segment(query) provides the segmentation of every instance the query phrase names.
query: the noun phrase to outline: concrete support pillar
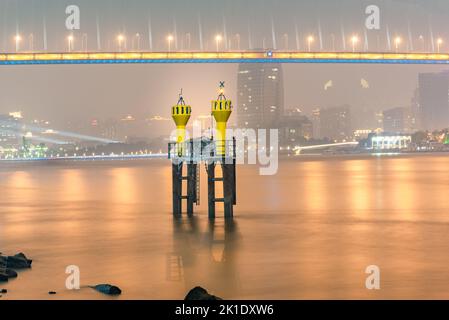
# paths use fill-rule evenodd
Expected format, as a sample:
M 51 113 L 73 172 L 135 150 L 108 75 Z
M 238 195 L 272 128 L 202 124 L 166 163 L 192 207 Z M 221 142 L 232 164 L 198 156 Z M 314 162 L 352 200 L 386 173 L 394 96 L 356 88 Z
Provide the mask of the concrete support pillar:
M 187 165 L 187 213 L 190 217 L 191 216 L 193 215 L 194 207 L 195 202 L 197 201 L 196 196 L 197 198 L 196 191 L 197 179 L 197 175 L 198 165 L 194 163 L 191 163 Z
M 224 204 L 224 212 L 225 218 L 233 218 L 234 195 L 235 191 L 234 184 L 235 186 L 234 173 L 234 169 L 235 169 L 233 164 L 226 164 L 222 163 L 223 178 L 223 182 Z
M 216 166 L 215 162 L 210 162 L 212 163 L 207 164 L 208 182 L 208 208 L 209 218 L 211 219 L 215 219 L 215 211 L 216 207 L 215 198 L 215 170 Z
M 173 162 L 172 167 L 172 186 L 173 208 L 173 215 L 176 216 L 181 216 L 182 214 L 182 175 L 183 163 L 181 162 L 177 163 Z

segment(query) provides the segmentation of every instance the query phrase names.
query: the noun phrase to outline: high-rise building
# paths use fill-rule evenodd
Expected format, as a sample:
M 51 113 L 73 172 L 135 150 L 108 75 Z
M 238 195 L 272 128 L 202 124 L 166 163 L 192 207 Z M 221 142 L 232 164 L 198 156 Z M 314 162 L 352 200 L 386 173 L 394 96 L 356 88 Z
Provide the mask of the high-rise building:
M 313 110 L 311 115 L 310 118 L 312 123 L 313 131 L 313 135 L 312 135 L 314 139 L 320 139 L 321 137 L 320 117 L 320 109 L 318 108 Z
M 7 149 L 14 148 L 18 148 L 21 141 L 21 137 L 19 129 L 20 127 L 20 121 L 21 117 L 18 117 L 13 114 L 8 115 L 0 115 L 0 147 Z
M 383 111 L 383 128 L 385 132 L 394 133 L 408 133 L 414 131 L 414 119 L 410 108 L 398 107 L 399 108 L 394 108 Z
M 299 109 L 288 109 L 282 117 L 279 123 L 280 131 L 280 141 L 282 146 L 289 147 L 293 147 L 297 146 L 313 137 L 313 129 L 312 122 L 305 116 L 302 113 Z
M 347 141 L 353 139 L 353 129 L 351 117 L 351 110 L 350 106 L 344 105 L 344 106 L 321 109 L 320 112 L 320 134 L 321 138 L 326 138 L 338 141 Z
M 374 130 L 380 127 L 377 122 L 376 115 L 377 110 L 373 108 L 363 107 L 364 106 L 359 106 L 353 109 L 351 113 L 351 118 L 354 129 L 359 130 L 367 130 L 369 129 Z
M 437 130 L 449 127 L 449 72 L 444 72 L 442 73 L 425 73 L 419 74 L 419 101 L 421 124 L 423 130 Z
M 240 64 L 238 74 L 238 106 L 237 110 L 238 126 L 240 128 L 264 129 L 277 128 L 284 109 L 284 99 L 283 72 L 281 64 Z
M 411 100 L 411 115 L 413 119 L 414 127 L 414 131 L 422 129 L 421 118 L 420 113 L 421 107 L 420 109 L 419 92 L 419 88 L 416 88 L 414 92 L 413 96 Z

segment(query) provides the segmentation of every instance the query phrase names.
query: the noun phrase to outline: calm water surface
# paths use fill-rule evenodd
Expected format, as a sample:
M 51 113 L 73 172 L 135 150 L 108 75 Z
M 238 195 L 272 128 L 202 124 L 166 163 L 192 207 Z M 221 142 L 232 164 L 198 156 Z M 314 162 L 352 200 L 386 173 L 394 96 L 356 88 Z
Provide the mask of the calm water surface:
M 19 278 L 1 286 L 9 290 L 8 299 L 100 299 L 107 298 L 87 288 L 74 292 L 65 289 L 65 268 L 70 265 L 80 266 L 82 285 L 112 283 L 121 287 L 124 293 L 118 299 L 182 299 L 190 288 L 199 285 L 226 299 L 267 299 L 432 298 L 449 298 L 449 155 L 422 155 L 394 157 L 341 157 L 303 158 L 282 161 L 277 176 L 258 176 L 258 167 L 244 166 L 238 168 L 238 203 L 235 220 L 227 223 L 220 217 L 213 223 L 209 223 L 207 217 L 206 185 L 204 169 L 202 173 L 202 202 L 194 219 L 174 220 L 171 214 L 171 168 L 169 162 L 161 160 L 118 162 L 74 162 L 19 164 L 0 164 L 0 251 L 8 255 L 22 251 L 34 259 L 32 270 L 21 272 Z M 365 267 L 375 264 L 381 268 L 381 290 L 374 292 L 365 289 Z M 54 297 L 47 294 L 51 289 L 59 293 Z

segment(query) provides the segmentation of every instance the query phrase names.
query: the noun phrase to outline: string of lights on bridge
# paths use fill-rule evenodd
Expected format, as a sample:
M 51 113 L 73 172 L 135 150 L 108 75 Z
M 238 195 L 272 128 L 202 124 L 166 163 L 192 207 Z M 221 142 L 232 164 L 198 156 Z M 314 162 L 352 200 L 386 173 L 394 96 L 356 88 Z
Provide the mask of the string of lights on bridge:
M 352 34 L 343 45 L 344 51 L 361 52 L 366 51 L 389 52 L 418 52 L 407 48 L 414 48 L 413 44 L 407 42 L 404 37 L 397 35 L 392 38 L 388 37 L 388 47 L 383 50 L 377 44 L 377 50 L 367 50 L 366 39 L 365 40 L 364 50 L 360 49 L 363 40 L 358 34 Z M 336 52 L 335 34 L 331 34 L 332 48 L 328 50 L 323 49 L 321 34 L 318 38 L 315 34 L 309 34 L 303 40 L 296 38 L 296 47 L 295 51 L 300 51 L 302 45 L 307 52 L 326 51 Z M 141 34 L 139 33 L 129 36 L 123 33 L 118 33 L 114 39 L 115 47 L 114 51 L 122 52 L 126 51 L 141 51 Z M 64 39 L 65 43 L 66 52 L 88 52 L 88 36 L 85 32 L 78 37 L 71 33 Z M 230 39 L 228 43 L 224 43 L 227 37 L 219 33 L 213 37 L 214 46 L 217 52 L 226 51 L 243 51 L 241 47 L 241 34 L 234 34 L 234 47 Z M 15 48 L 15 53 L 24 52 L 37 52 L 34 49 L 34 35 L 30 34 L 28 38 L 28 45 L 26 49 L 24 47 L 25 38 L 22 34 L 16 33 L 12 38 Z M 173 45 L 178 37 L 174 34 L 168 33 L 165 38 L 166 47 L 163 51 L 171 52 L 178 51 Z M 432 53 L 442 53 L 445 41 L 442 37 L 439 37 L 430 39 L 433 48 Z M 192 51 L 192 35 L 188 32 L 185 36 L 187 50 L 180 51 Z M 289 35 L 285 33 L 282 37 L 284 40 L 282 51 L 290 51 L 289 40 Z M 421 46 L 420 52 L 426 52 L 425 37 L 421 35 L 415 40 L 420 42 Z M 80 42 L 82 48 L 79 50 L 75 50 L 75 43 Z M 277 49 L 275 37 L 273 35 L 273 44 L 272 49 Z M 131 39 L 132 49 L 128 50 L 128 39 Z M 262 47 L 264 50 L 268 48 L 264 39 Z M 151 45 L 149 49 L 144 51 L 153 51 Z M 413 39 L 409 39 L 408 42 L 413 42 Z M 319 47 L 316 42 L 320 43 Z M 204 51 L 202 50 L 193 50 L 196 51 Z M 101 51 L 98 47 L 97 51 Z
M 432 44 L 436 43 L 436 50 L 425 51 L 424 37 L 420 35 L 419 39 L 422 43 L 422 50 L 408 50 L 412 45 L 406 42 L 403 37 L 397 36 L 387 42 L 394 44 L 391 50 L 379 50 L 369 51 L 366 44 L 367 40 L 365 35 L 365 47 L 361 50 L 362 38 L 355 34 L 348 38 L 348 43 L 345 43 L 344 49 L 349 48 L 349 50 L 336 50 L 335 36 L 333 36 L 332 50 L 323 50 L 323 43 L 322 34 L 317 38 L 313 33 L 305 37 L 304 50 L 300 50 L 299 38 L 297 41 L 297 50 L 289 50 L 287 33 L 284 35 L 285 45 L 283 50 L 277 50 L 275 35 L 273 37 L 274 49 L 268 49 L 264 41 L 263 49 L 249 50 L 240 49 L 241 38 L 239 34 L 235 35 L 236 45 L 234 49 L 230 42 L 224 45 L 228 37 L 218 32 L 213 38 L 215 43 L 214 50 L 191 50 L 192 34 L 186 34 L 188 50 L 177 50 L 177 34 L 170 33 L 165 36 L 166 47 L 163 51 L 141 48 L 141 35 L 138 33 L 132 36 L 130 51 L 127 44 L 129 37 L 124 33 L 120 33 L 115 36 L 114 50 L 88 50 L 88 37 L 85 33 L 77 36 L 73 33 L 68 34 L 65 40 L 66 44 L 65 51 L 53 52 L 45 50 L 34 50 L 34 37 L 30 34 L 28 51 L 20 45 L 25 41 L 21 34 L 17 33 L 13 38 L 15 46 L 15 52 L 0 53 L 0 65 L 35 64 L 101 64 L 134 63 L 263 63 L 271 62 L 288 63 L 370 63 L 403 64 L 449 64 L 449 53 L 443 52 L 444 41 L 442 38 L 432 39 Z M 76 50 L 75 45 L 78 39 L 82 44 L 81 50 Z

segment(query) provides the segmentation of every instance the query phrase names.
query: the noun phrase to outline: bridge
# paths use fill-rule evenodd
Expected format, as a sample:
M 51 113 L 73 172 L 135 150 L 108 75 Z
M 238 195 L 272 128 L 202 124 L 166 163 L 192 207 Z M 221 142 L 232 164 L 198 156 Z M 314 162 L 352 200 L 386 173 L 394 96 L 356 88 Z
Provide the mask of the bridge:
M 153 64 L 176 63 L 326 63 L 351 64 L 449 64 L 449 54 L 443 53 L 415 53 L 357 52 L 353 53 L 345 52 L 319 52 L 269 51 L 248 51 L 242 52 L 227 51 L 225 52 L 108 52 L 90 52 L 48 53 L 38 52 L 28 53 L 24 52 L 14 53 L 0 53 L 0 65 L 59 65 L 82 64 Z

